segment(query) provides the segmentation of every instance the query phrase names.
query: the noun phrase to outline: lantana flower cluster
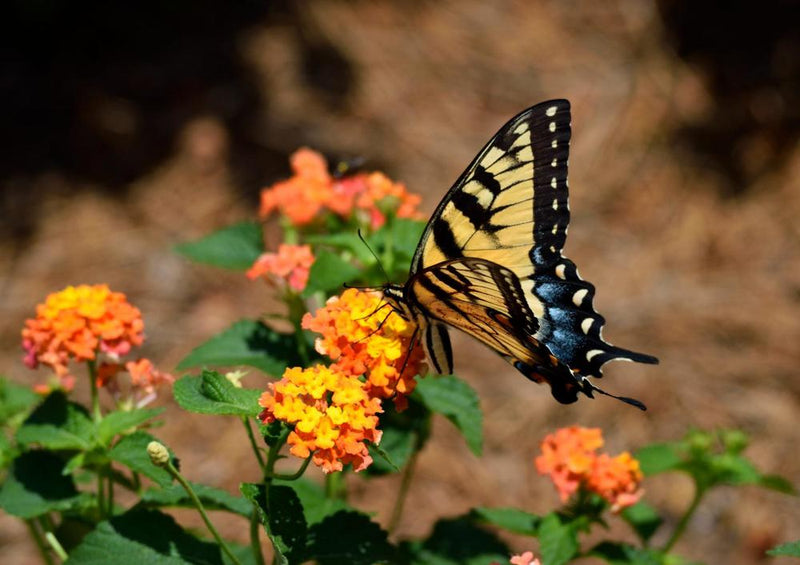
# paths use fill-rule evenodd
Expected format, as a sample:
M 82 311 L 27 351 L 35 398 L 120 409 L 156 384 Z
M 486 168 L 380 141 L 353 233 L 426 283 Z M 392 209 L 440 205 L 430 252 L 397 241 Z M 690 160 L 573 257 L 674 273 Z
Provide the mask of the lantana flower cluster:
M 383 400 L 391 398 L 398 409 L 404 408 L 415 384 L 413 377 L 421 371 L 424 354 L 419 348 L 410 348 L 415 326 L 392 311 L 381 308 L 380 294 L 348 289 L 341 296 L 332 298 L 313 315 L 305 314 L 302 326 L 323 335 L 316 340 L 316 350 L 334 360 L 329 366 L 316 366 L 308 369 L 288 368 L 280 382 L 269 385 L 269 389 L 261 396 L 260 404 L 264 409 L 260 417 L 265 423 L 280 420 L 295 426 L 288 439 L 291 453 L 304 458 L 313 453 L 312 461 L 326 472 L 341 470 L 343 464 L 352 463 L 356 471 L 366 468 L 372 461 L 368 454 L 365 442 L 379 444 L 381 433 L 376 427 Z
M 330 211 L 346 220 L 356 215 L 363 220 L 375 230 L 386 222 L 386 209 L 391 209 L 393 215 L 402 218 L 414 218 L 419 216 L 417 208 L 421 200 L 420 196 L 409 192 L 402 183 L 396 183 L 380 172 L 360 172 L 339 178 L 333 176 L 329 173 L 327 160 L 319 153 L 307 148 L 301 148 L 291 155 L 290 160 L 293 176 L 262 190 L 259 216 L 265 218 L 275 212 L 282 213 L 295 227 L 310 224 L 322 211 Z
M 536 458 L 535 462 L 538 473 L 550 476 L 563 502 L 580 489 L 600 495 L 612 505 L 612 511 L 616 512 L 637 502 L 643 493 L 640 484 L 643 477 L 638 461 L 627 452 L 612 457 L 605 453 L 596 453 L 603 445 L 602 431 L 598 428 L 588 428 L 573 426 L 561 429 L 545 437 L 541 445 L 542 454 Z
M 157 371 L 149 360 L 128 361 L 125 365 L 119 363 L 120 358 L 130 353 L 133 348 L 141 346 L 144 340 L 144 325 L 140 310 L 129 303 L 124 293 L 113 292 L 106 284 L 70 286 L 61 291 L 50 294 L 43 303 L 37 306 L 35 318 L 26 320 L 22 333 L 22 344 L 25 351 L 24 362 L 30 368 L 37 368 L 40 364 L 51 368 L 58 378 L 60 388 L 71 391 L 76 381 L 69 368 L 69 362 L 97 362 L 99 354 L 103 354 L 110 360 L 97 365 L 97 384 L 113 390 L 116 385 L 115 375 L 124 369 L 130 373 L 133 388 L 148 397 L 154 394 L 155 389 L 158 385 L 174 380 L 171 375 Z M 49 387 L 40 385 L 37 390 L 47 392 Z
M 255 262 L 245 275 L 252 280 L 262 277 L 271 284 L 286 285 L 295 292 L 300 292 L 305 289 L 308 280 L 310 269 L 315 259 L 310 246 L 304 245 L 281 244 L 276 253 L 270 252 L 262 254 Z
M 260 417 L 265 424 L 280 420 L 295 425 L 287 440 L 293 455 L 302 458 L 312 457 L 312 461 L 327 473 L 342 470 L 344 464 L 352 463 L 356 471 L 364 470 L 372 462 L 366 443 L 378 444 L 382 433 L 377 429 L 378 421 L 377 413 L 382 412 L 380 400 L 369 396 L 359 380 L 327 367 L 318 365 L 307 369 L 296 367 L 287 369 L 280 382 L 268 384 L 269 389 L 261 395 L 260 404 L 264 409 Z
M 401 410 L 407 406 L 407 396 L 412 393 L 416 383 L 414 377 L 423 372 L 424 352 L 420 347 L 411 347 L 416 325 L 404 319 L 382 300 L 380 293 L 366 292 L 355 289 L 347 289 L 342 295 L 329 299 L 326 305 L 313 315 L 308 313 L 303 317 L 302 327 L 322 335 L 315 342 L 315 349 L 332 360 L 331 369 L 353 377 L 366 376 L 365 387 L 370 395 L 383 399 L 392 398 L 396 407 Z

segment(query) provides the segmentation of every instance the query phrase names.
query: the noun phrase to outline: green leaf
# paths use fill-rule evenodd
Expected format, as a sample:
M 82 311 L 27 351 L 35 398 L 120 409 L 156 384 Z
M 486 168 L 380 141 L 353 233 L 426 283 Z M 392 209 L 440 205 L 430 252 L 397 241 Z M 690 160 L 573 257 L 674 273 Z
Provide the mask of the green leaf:
M 543 565 L 562 565 L 568 562 L 577 555 L 579 547 L 576 530 L 569 524 L 564 524 L 558 514 L 552 512 L 543 517 L 539 529 L 540 548 Z
M 0 426 L 15 428 L 27 412 L 31 410 L 41 397 L 32 391 L 29 387 L 17 384 L 9 380 L 5 377 L 0 377 Z
M 646 543 L 656 531 L 663 521 L 652 506 L 642 501 L 637 503 L 622 510 L 621 515 L 624 520 L 632 527 L 642 541 Z
M 351 253 L 357 258 L 360 263 L 367 265 L 374 263 L 375 260 L 367 247 L 357 234 L 351 231 L 344 232 L 314 235 L 309 235 L 304 238 L 306 243 L 316 246 L 326 246 L 346 251 Z
M 800 557 L 800 540 L 796 541 L 787 543 L 779 545 L 767 551 L 767 554 L 773 556 L 783 556 Z
M 481 455 L 483 438 L 482 433 L 482 415 L 477 394 L 466 382 L 454 376 L 418 378 L 418 384 L 414 393 L 430 410 L 442 414 L 449 420 L 461 431 L 473 453 L 477 455 Z
M 306 523 L 311 526 L 320 522 L 327 517 L 341 511 L 354 511 L 355 509 L 350 506 L 345 502 L 339 499 L 329 498 L 326 494 L 323 487 L 305 478 L 301 478 L 294 481 L 284 481 L 276 480 L 273 484 L 278 485 L 286 486 L 294 490 L 301 503 Z
M 57 450 L 67 450 L 71 449 L 84 450 L 88 449 L 92 443 L 94 428 L 93 424 L 85 409 L 81 405 L 69 402 L 63 392 L 58 391 L 51 394 L 31 413 L 16 433 L 16 441 L 23 445 L 35 444 L 48 449 Z
M 322 250 L 316 255 L 315 260 L 311 267 L 307 285 L 302 294 L 306 298 L 317 292 L 324 292 L 341 289 L 343 285 L 356 279 L 360 273 L 360 269 L 332 252 Z
M 92 503 L 91 495 L 79 493 L 74 484 L 72 477 L 63 473 L 64 461 L 53 452 L 37 450 L 24 453 L 15 460 L 7 477 L 0 491 L 0 507 L 9 514 L 24 519 L 30 519 L 54 511 L 74 510 L 85 507 Z
M 252 510 L 252 504 L 241 497 L 233 495 L 226 491 L 197 483 L 190 483 L 194 491 L 207 510 L 225 510 L 248 518 Z M 194 508 L 193 503 L 183 487 L 177 483 L 162 489 L 149 489 L 142 494 L 141 502 L 149 506 L 172 506 Z
M 492 562 L 507 563 L 511 551 L 497 536 L 480 528 L 467 518 L 462 517 L 453 519 L 441 520 L 435 524 L 433 531 L 426 541 L 405 542 L 401 545 L 399 563 L 408 563 L 412 565 L 485 565 Z
M 432 412 L 418 400 L 412 397 L 404 411 L 398 412 L 392 403 L 387 403 L 380 417 L 379 429 L 384 431 L 379 446 L 370 445 L 369 448 L 374 460 L 373 464 L 368 467 L 366 471 L 368 475 L 382 475 L 397 471 L 405 465 L 415 450 L 421 450 L 430 434 L 430 424 Z
M 531 536 L 536 536 L 538 531 L 538 527 L 541 521 L 541 517 L 518 509 L 509 507 L 505 508 L 491 508 L 479 507 L 471 510 L 470 515 L 473 519 L 480 522 L 516 533 Z
M 396 253 L 409 260 L 412 258 L 424 230 L 428 222 L 394 217 L 391 222 L 391 228 L 392 244 Z
M 240 320 L 227 329 L 194 349 L 178 365 L 178 369 L 207 366 L 228 366 L 245 365 L 254 367 L 270 375 L 276 376 L 281 375 L 287 366 L 299 364 L 294 336 L 280 333 L 255 320 Z
M 656 550 L 637 548 L 624 543 L 605 541 L 592 548 L 589 555 L 598 557 L 613 565 L 663 565 L 668 562 L 666 560 L 666 555 Z
M 237 388 L 228 379 L 216 372 L 204 370 L 200 377 L 186 376 L 174 383 L 173 394 L 177 403 L 184 409 L 188 411 L 203 414 L 249 416 L 256 416 L 261 410 L 257 402 L 261 392 L 254 389 Z
M 126 513 L 101 523 L 83 539 L 82 543 L 72 551 L 67 562 L 68 565 L 106 565 L 110 563 L 117 565 L 184 565 L 188 564 L 223 565 L 221 550 L 216 544 L 202 541 L 182 529 L 172 517 L 154 510 L 135 508 Z
M 311 526 L 308 533 L 308 558 L 314 558 L 319 565 L 372 565 L 378 563 L 395 563 L 395 549 L 388 541 L 388 534 L 362 512 L 340 511 Z
M 649 476 L 663 472 L 672 471 L 680 469 L 684 459 L 680 456 L 679 446 L 673 443 L 661 443 L 643 447 L 635 452 L 635 458 L 639 461 L 642 471 L 645 476 Z
M 236 270 L 247 270 L 264 251 L 261 226 L 252 222 L 243 222 L 222 229 L 195 241 L 180 244 L 175 247 L 176 251 L 194 261 L 222 268 Z
M 115 436 L 132 429 L 155 417 L 163 412 L 164 408 L 157 408 L 155 409 L 136 409 L 124 411 L 120 410 L 108 413 L 98 425 L 96 431 L 98 439 L 102 445 L 107 445 Z
M 110 459 L 127 466 L 134 471 L 143 474 L 161 486 L 166 487 L 172 483 L 172 477 L 165 469 L 155 466 L 152 462 L 147 452 L 147 445 L 156 438 L 143 431 L 138 431 L 120 439 L 108 453 Z M 170 455 L 174 459 L 171 450 Z
M 269 490 L 269 500 L 265 497 L 266 489 L 263 484 L 241 483 L 240 488 L 242 493 L 256 508 L 260 519 L 273 545 L 279 563 L 283 565 L 292 565 L 296 563 L 301 563 L 305 560 L 304 553 L 306 544 L 307 526 L 303 513 L 303 507 L 295 491 L 287 485 L 272 485 Z
M 777 475 L 762 475 L 758 483 L 761 487 L 792 495 L 797 495 L 797 490 L 791 482 L 784 478 Z

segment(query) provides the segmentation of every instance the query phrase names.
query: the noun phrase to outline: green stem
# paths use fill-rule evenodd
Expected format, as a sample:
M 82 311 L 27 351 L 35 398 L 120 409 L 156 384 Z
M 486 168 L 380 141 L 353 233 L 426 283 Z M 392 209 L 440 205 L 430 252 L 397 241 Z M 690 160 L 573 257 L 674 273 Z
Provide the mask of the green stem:
M 325 489 L 326 499 L 346 500 L 347 496 L 346 487 L 344 480 L 344 471 L 328 473 L 325 477 Z
M 96 360 L 90 360 L 87 362 L 91 389 L 91 400 L 93 417 L 95 422 L 98 423 L 102 420 L 102 413 L 99 400 L 99 396 L 97 382 Z
M 56 565 L 50 553 L 43 537 L 37 526 L 35 521 L 31 519 L 27 519 L 25 522 L 41 556 L 43 561 L 47 565 Z
M 250 443 L 251 447 L 258 462 L 260 468 L 263 472 L 265 467 L 265 463 L 260 449 L 257 444 L 249 419 L 246 417 L 242 417 L 243 424 L 246 429 Z
M 45 537 L 48 542 L 50 546 L 62 561 L 66 561 L 68 559 L 68 555 L 59 542 L 56 537 L 52 532 L 49 531 L 45 533 Z
M 410 459 L 407 464 L 404 470 L 400 486 L 388 527 L 388 533 L 393 534 L 400 522 L 403 511 L 406 498 L 410 488 L 419 454 L 419 448 L 415 447 Z
M 265 563 L 262 552 L 260 537 L 260 522 L 257 511 L 255 507 L 251 513 L 250 522 L 250 541 L 251 549 L 257 565 L 265 565 Z
M 223 551 L 235 565 L 242 565 L 231 551 L 210 520 L 206 512 L 202 503 L 199 499 L 190 485 L 175 468 L 170 460 L 163 467 L 169 472 L 173 478 L 177 480 L 185 490 L 198 510 L 207 528 Z
M 106 509 L 105 488 L 103 479 L 103 475 L 98 468 L 97 473 L 97 494 L 97 507 L 99 516 L 102 521 L 106 516 Z
M 285 443 L 291 431 L 288 427 L 283 429 L 282 433 L 275 442 L 271 445 L 268 453 L 266 465 L 264 469 L 264 479 L 266 483 L 269 483 L 274 475 L 274 467 L 278 459 L 278 453 Z
M 112 478 L 113 473 L 110 465 L 108 465 L 104 468 L 108 471 L 108 479 L 107 484 L 108 488 L 107 499 L 107 516 L 113 516 L 114 510 L 114 482 Z
M 288 317 L 294 328 L 297 346 L 297 351 L 303 366 L 308 366 L 310 361 L 310 355 L 303 328 L 302 327 L 302 319 L 306 311 L 306 306 L 301 296 L 293 291 L 287 291 L 285 299 L 289 308 L 289 313 Z
M 271 473 L 266 477 L 270 480 L 276 480 L 292 481 L 296 480 L 302 476 L 312 459 L 312 455 L 309 455 L 304 461 L 300 468 L 296 472 L 292 474 L 287 474 Z
M 701 500 L 706 490 L 696 485 L 695 493 L 690 505 L 676 527 L 672 535 L 665 545 L 662 550 L 665 553 L 669 552 L 678 540 L 685 530 L 698 507 Z

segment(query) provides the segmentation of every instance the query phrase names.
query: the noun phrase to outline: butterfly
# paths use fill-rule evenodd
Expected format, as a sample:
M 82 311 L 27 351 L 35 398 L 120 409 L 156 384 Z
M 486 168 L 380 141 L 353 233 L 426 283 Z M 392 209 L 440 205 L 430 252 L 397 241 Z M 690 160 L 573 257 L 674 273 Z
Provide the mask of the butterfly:
M 413 257 L 408 280 L 404 285 L 388 284 L 383 287 L 384 298 L 401 316 L 416 323 L 418 336 L 433 369 L 440 374 L 453 373 L 453 356 L 448 331 L 452 327 L 467 333 L 498 353 L 531 381 L 549 384 L 553 396 L 561 403 L 575 403 L 579 392 L 591 398 L 596 391 L 645 409 L 640 401 L 604 392 L 588 379 L 602 376 L 602 365 L 614 359 L 656 364 L 657 358 L 616 347 L 601 338 L 605 319 L 593 309 L 594 285 L 580 278 L 575 264 L 562 255 L 570 216 L 568 201 L 567 170 L 571 125 L 570 103 L 566 100 L 550 100 L 524 110 L 504 125 L 477 155 L 436 208 L 421 237 Z

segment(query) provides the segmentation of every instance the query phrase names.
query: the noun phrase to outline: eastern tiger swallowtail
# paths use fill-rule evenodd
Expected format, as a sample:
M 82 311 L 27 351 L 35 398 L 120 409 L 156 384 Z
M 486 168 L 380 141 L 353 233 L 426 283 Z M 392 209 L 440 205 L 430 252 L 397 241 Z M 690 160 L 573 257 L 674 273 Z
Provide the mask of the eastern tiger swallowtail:
M 570 135 L 570 103 L 566 100 L 553 100 L 533 106 L 514 117 L 482 149 L 439 204 L 424 231 L 412 260 L 409 278 L 405 285 L 385 285 L 384 296 L 397 312 L 418 324 L 419 337 L 431 364 L 438 373 L 452 373 L 453 364 L 448 325 L 463 331 L 492 348 L 532 381 L 549 383 L 553 396 L 561 403 L 573 403 L 579 391 L 592 398 L 594 390 L 607 395 L 588 379 L 602 376 L 602 364 L 615 359 L 657 364 L 657 358 L 616 347 L 604 341 L 601 334 L 605 319 L 593 309 L 594 285 L 580 278 L 574 263 L 562 255 L 569 219 L 567 172 Z M 643 409 L 644 405 L 630 398 L 616 397 Z

